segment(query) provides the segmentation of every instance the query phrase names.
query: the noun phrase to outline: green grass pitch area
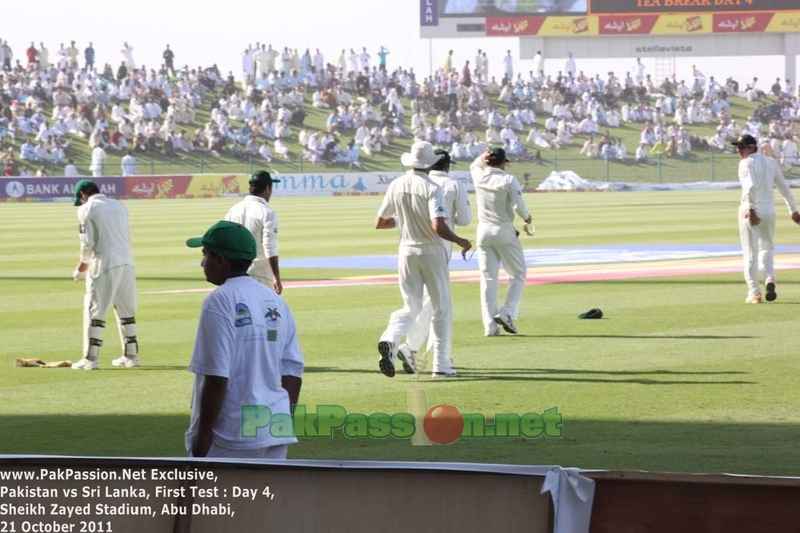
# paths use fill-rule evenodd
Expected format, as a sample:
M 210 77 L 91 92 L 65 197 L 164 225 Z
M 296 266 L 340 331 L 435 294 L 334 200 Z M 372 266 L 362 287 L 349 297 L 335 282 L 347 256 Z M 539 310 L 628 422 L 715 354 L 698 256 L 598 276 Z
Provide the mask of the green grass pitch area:
M 745 287 L 740 271 L 696 275 L 528 285 L 518 321 L 520 336 L 482 337 L 478 283 L 453 282 L 454 357 L 460 378 L 443 381 L 424 376 L 418 383 L 402 372 L 390 380 L 378 371 L 376 344 L 391 312 L 401 305 L 396 284 L 300 288 L 292 282 L 393 274 L 388 269 L 316 269 L 284 266 L 285 297 L 295 315 L 307 367 L 300 401 L 312 412 L 319 405 L 340 405 L 352 413 L 405 413 L 409 388 L 424 387 L 430 405 L 451 404 L 464 413 L 539 413 L 556 405 L 563 417 L 563 438 L 463 438 L 448 446 L 412 446 L 408 439 L 348 439 L 337 429 L 333 438 L 303 439 L 289 451 L 293 459 L 456 461 L 576 466 L 583 468 L 800 475 L 800 399 L 797 394 L 800 294 L 800 272 L 779 269 L 779 299 L 772 304 L 744 305 Z M 129 201 L 138 274 L 141 369 L 115 369 L 109 363 L 120 351 L 114 329 L 106 331 L 99 372 L 13 367 L 15 358 L 39 358 L 49 361 L 80 358 L 83 285 L 70 279 L 78 257 L 77 210 L 68 203 L 0 204 L 0 453 L 108 456 L 185 456 L 183 437 L 189 418 L 192 375 L 187 371 L 201 303 L 209 286 L 202 276 L 199 250 L 186 248 L 185 238 L 200 235 L 237 200 L 237 199 Z M 535 219 L 537 236 L 524 238 L 525 249 L 624 244 L 737 245 L 737 191 L 540 194 L 526 197 Z M 302 258 L 396 254 L 396 232 L 372 229 L 380 197 L 277 198 L 272 199 L 280 217 L 280 257 L 285 263 Z M 776 240 L 779 245 L 800 245 L 800 232 L 780 205 Z M 596 306 L 604 310 L 603 320 L 578 320 L 577 315 Z M 458 231 L 474 239 L 475 225 Z M 529 278 L 536 280 L 538 268 L 530 268 Z

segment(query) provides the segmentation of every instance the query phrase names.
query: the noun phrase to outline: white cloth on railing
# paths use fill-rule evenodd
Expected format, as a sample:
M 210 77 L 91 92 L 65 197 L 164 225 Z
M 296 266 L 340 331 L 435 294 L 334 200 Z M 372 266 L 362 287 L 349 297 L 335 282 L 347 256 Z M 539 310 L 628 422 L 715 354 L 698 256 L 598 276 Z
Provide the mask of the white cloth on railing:
M 554 512 L 554 533 L 588 533 L 589 529 L 596 481 L 580 474 L 579 468 L 571 468 L 553 467 L 548 471 L 541 489 L 542 494 L 550 492 L 552 497 Z

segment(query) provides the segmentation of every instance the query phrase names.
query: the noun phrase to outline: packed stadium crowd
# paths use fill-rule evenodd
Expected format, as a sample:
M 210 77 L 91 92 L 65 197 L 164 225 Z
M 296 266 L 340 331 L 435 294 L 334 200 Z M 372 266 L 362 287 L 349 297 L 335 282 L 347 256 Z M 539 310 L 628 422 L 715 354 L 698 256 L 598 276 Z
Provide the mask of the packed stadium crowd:
M 744 86 L 729 77 L 723 84 L 694 68 L 691 83 L 671 77 L 656 84 L 640 59 L 622 77 L 614 73 L 586 75 L 570 54 L 562 70 L 546 73 L 540 52 L 533 60 L 533 69 L 519 73 L 510 50 L 501 60 L 501 79 L 489 75 L 489 59 L 481 49 L 459 68 L 451 50 L 432 76 L 420 76 L 411 68 L 388 68 L 390 51 L 383 47 L 373 55 L 366 50 L 343 49 L 331 59 L 318 50 L 276 49 L 267 44 L 248 45 L 242 53 L 240 73 L 223 75 L 217 67 L 175 67 L 175 54 L 167 45 L 155 68 L 138 64 L 127 41 L 119 51 L 119 64 L 94 65 L 95 51 L 91 43 L 81 51 L 74 41 L 51 52 L 43 43 L 31 44 L 20 58 L 6 41 L 0 42 L 0 148 L 6 139 L 15 140 L 19 149 L 3 148 L 4 175 L 25 175 L 36 165 L 40 176 L 51 166 L 68 163 L 72 143 L 87 143 L 92 151 L 91 173 L 101 175 L 108 152 L 158 154 L 171 158 L 184 151 L 266 160 L 302 158 L 316 164 L 361 167 L 360 155 L 372 156 L 404 138 L 404 146 L 421 139 L 448 150 L 455 160 L 471 160 L 491 146 L 503 147 L 512 160 L 540 160 L 542 150 L 564 149 L 585 138 L 580 153 L 588 157 L 616 160 L 628 159 L 628 148 L 614 130 L 624 123 L 641 125 L 641 135 L 633 157 L 644 163 L 652 156 L 686 157 L 695 150 L 729 151 L 728 142 L 747 132 L 760 140 L 762 150 L 788 167 L 798 164 L 797 123 L 800 118 L 800 86 L 793 94 L 790 79 L 762 90 L 757 77 Z M 731 117 L 729 97 L 735 95 L 758 104 L 753 115 L 740 125 Z M 309 105 L 328 113 L 324 129 L 317 132 L 305 125 Z M 701 137 L 690 132 L 692 125 L 717 126 L 715 135 Z M 208 120 L 198 126 L 198 110 L 209 115 Z M 292 154 L 288 141 L 302 152 Z

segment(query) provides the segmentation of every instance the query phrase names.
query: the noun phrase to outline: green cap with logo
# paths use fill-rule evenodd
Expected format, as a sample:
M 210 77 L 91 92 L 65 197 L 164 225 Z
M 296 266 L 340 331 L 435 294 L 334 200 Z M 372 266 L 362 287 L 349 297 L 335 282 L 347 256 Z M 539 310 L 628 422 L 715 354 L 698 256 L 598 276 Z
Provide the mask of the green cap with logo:
M 228 221 L 220 221 L 210 227 L 203 237 L 189 238 L 186 242 L 188 247 L 196 248 L 203 247 L 228 259 L 254 260 L 257 254 L 257 248 L 255 240 L 250 231 L 242 225 Z
M 93 180 L 83 179 L 76 183 L 73 191 L 74 197 L 74 206 L 81 206 L 80 197 L 80 193 L 85 191 L 91 188 L 97 188 L 99 191 L 99 188 Z
M 510 162 L 507 158 L 505 150 L 502 148 L 493 148 L 488 151 L 488 159 L 490 164 L 501 164 L 505 162 Z
M 758 146 L 758 141 L 752 136 L 748 134 L 744 134 L 739 136 L 736 140 L 729 143 L 734 146 L 740 147 L 753 146 Z
M 280 183 L 280 180 L 275 178 L 271 176 L 269 172 L 264 170 L 261 170 L 252 174 L 249 180 L 249 184 L 254 185 L 270 185 L 273 183 Z

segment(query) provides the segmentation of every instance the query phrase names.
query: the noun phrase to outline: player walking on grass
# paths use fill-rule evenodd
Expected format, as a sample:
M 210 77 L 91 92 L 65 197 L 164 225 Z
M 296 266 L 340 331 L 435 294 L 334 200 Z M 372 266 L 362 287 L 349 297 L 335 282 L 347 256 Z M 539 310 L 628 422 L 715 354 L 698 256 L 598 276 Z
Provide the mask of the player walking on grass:
M 139 367 L 137 334 L 135 317 L 137 305 L 135 272 L 131 246 L 129 218 L 127 209 L 122 203 L 101 193 L 96 183 L 90 180 L 81 180 L 74 186 L 74 205 L 79 207 L 78 211 L 80 242 L 80 260 L 73 274 L 75 281 L 86 279 L 83 334 L 83 358 L 71 367 L 77 370 L 94 370 L 99 368 L 99 350 L 103 343 L 102 338 L 106 323 L 105 317 L 112 304 L 118 323 L 123 352 L 120 358 L 112 360 L 112 365 L 119 367 Z
M 273 189 L 273 183 L 279 183 L 280 180 L 272 178 L 269 172 L 263 170 L 253 174 L 249 181 L 249 195 L 230 209 L 224 220 L 232 221 L 243 225 L 252 233 L 257 244 L 257 255 L 248 272 L 249 275 L 266 286 L 275 290 L 279 294 L 283 293 L 279 267 L 278 242 L 278 217 L 275 211 L 269 204 Z
M 775 202 L 773 189 L 777 186 L 789 210 L 793 222 L 800 225 L 800 218 L 793 194 L 775 160 L 758 153 L 758 143 L 754 137 L 744 134 L 731 143 L 737 148 L 740 158 L 738 169 L 738 177 L 743 191 L 739 211 L 739 227 L 744 259 L 744 276 L 748 289 L 746 303 L 758 304 L 762 302 L 762 295 L 759 283 L 759 263 L 764 276 L 765 290 L 764 298 L 768 301 L 774 301 L 777 297 L 774 261 L 774 235 L 776 220 Z
M 257 254 L 257 245 L 251 233 L 244 226 L 228 221 L 220 221 L 209 229 L 204 236 L 187 240 L 187 246 L 195 248 L 202 247 L 203 259 L 201 263 L 207 281 L 217 286 L 203 302 L 195 344 L 189 370 L 196 375 L 193 393 L 191 421 L 185 437 L 186 450 L 194 457 L 215 457 L 281 459 L 286 457 L 288 445 L 298 441 L 291 432 L 288 436 L 274 436 L 268 427 L 259 428 L 255 436 L 245 436 L 243 430 L 242 409 L 244 405 L 267 406 L 273 417 L 278 414 L 292 414 L 292 406 L 298 403 L 304 364 L 298 341 L 295 321 L 285 301 L 275 292 L 247 275 L 248 269 Z
M 450 167 L 453 163 L 450 155 L 446 150 L 436 149 L 433 154 L 441 156 L 441 160 L 434 164 L 428 175 L 431 180 L 442 188 L 444 197 L 446 214 L 445 221 L 449 227 L 462 226 L 468 226 L 472 220 L 472 214 L 466 189 L 461 182 L 449 176 Z M 431 319 L 433 315 L 433 308 L 431 300 L 426 290 L 424 294 L 423 307 L 407 334 L 406 343 L 401 344 L 398 348 L 398 356 L 405 361 L 416 361 L 416 355 L 428 336 L 428 343 L 427 352 L 432 350 L 433 335 L 428 335 L 431 325 Z M 449 280 L 449 261 L 452 254 L 452 242 L 440 238 L 446 254 Z M 413 373 L 415 369 L 405 363 L 404 370 L 408 373 Z
M 501 148 L 492 148 L 474 160 L 470 167 L 471 176 L 474 182 L 478 207 L 477 252 L 480 274 L 482 317 L 486 337 L 500 335 L 498 324 L 508 333 L 517 334 L 513 319 L 517 318 L 526 278 L 526 266 L 522 247 L 513 224 L 515 211 L 527 224 L 531 224 L 532 218 L 522 197 L 522 190 L 516 178 L 505 171 L 507 161 L 505 151 Z M 505 301 L 502 307 L 498 307 L 499 279 L 499 269 L 501 262 L 509 279 Z
M 423 306 L 423 294 L 426 289 L 432 303 L 432 315 L 431 330 L 434 360 L 433 377 L 455 377 L 456 373 L 451 364 L 450 353 L 452 330 L 452 316 L 447 263 L 449 259 L 442 246 L 440 238 L 457 244 L 465 255 L 471 247 L 471 243 L 453 233 L 445 221 L 446 211 L 442 189 L 429 178 L 429 171 L 443 156 L 434 154 L 432 145 L 427 142 L 417 142 L 400 158 L 403 165 L 412 169 L 393 181 L 389 186 L 375 220 L 376 229 L 399 228 L 400 236 L 398 259 L 399 285 L 404 307 L 392 313 L 387 328 L 381 336 L 378 348 L 380 354 L 379 367 L 386 377 L 395 376 L 394 358 L 398 355 L 398 343 L 408 332 Z M 416 361 L 404 361 L 412 370 Z

